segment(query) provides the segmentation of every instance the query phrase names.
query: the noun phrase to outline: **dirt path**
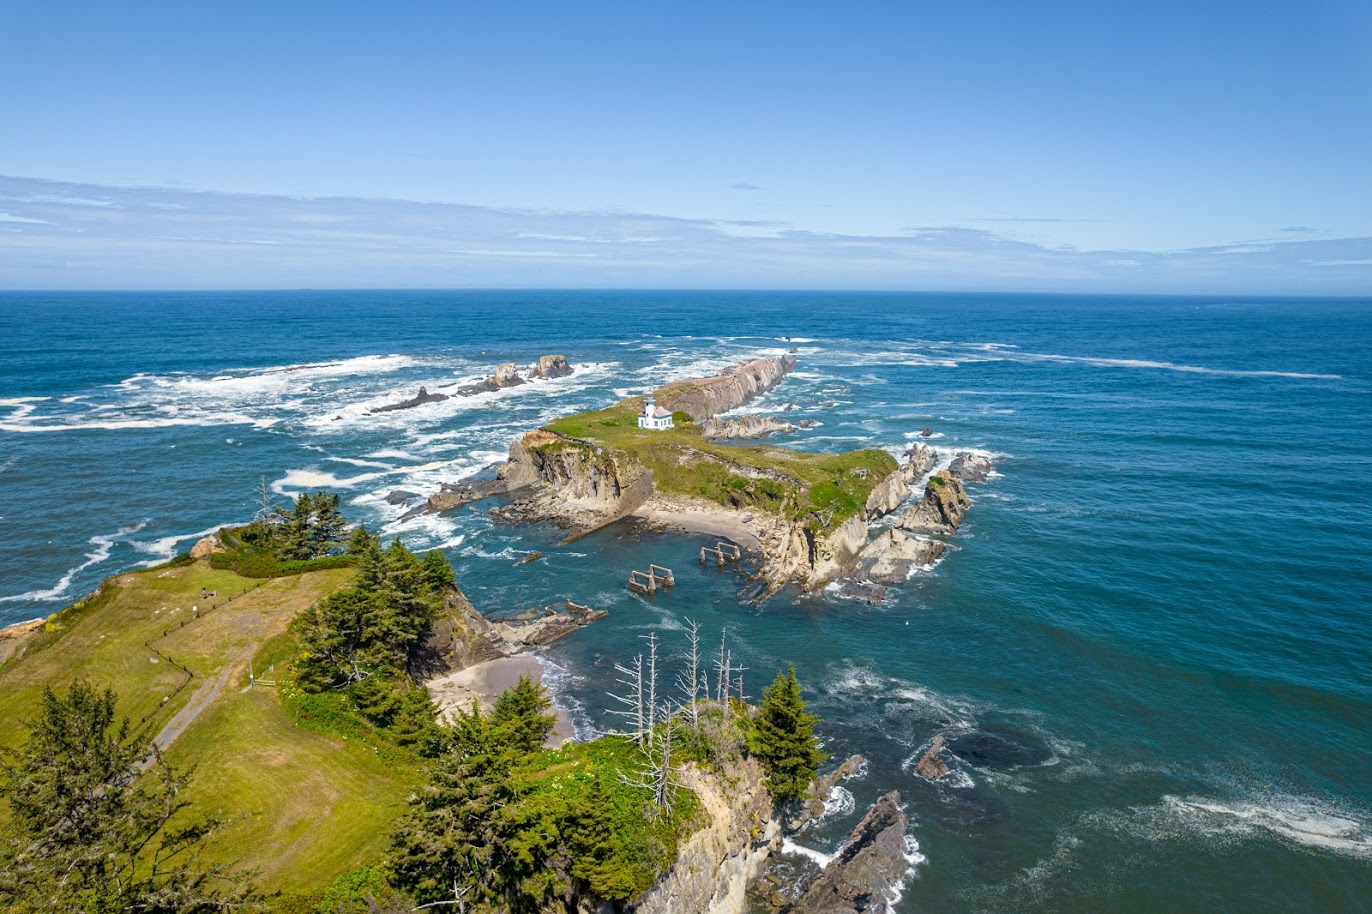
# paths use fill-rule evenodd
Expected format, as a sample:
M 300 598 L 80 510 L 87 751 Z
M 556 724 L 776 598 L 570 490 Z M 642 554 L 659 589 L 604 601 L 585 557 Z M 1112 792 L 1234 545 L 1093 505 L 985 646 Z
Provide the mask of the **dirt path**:
M 174 715 L 154 738 L 153 742 L 159 750 L 165 752 L 167 748 L 212 702 L 232 676 L 242 667 L 242 663 L 227 665 L 216 674 L 204 680 L 192 695 L 186 705 Z M 255 645 L 249 644 L 246 648 L 244 657 L 250 656 Z M 143 769 L 151 764 L 151 757 L 142 763 Z

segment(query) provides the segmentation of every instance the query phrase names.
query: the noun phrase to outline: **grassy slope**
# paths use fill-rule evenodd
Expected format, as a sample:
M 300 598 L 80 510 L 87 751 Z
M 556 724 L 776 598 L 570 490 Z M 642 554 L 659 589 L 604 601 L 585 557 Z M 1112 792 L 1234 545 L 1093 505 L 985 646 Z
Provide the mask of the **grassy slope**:
M 317 886 L 361 862 L 385 843 L 389 823 L 420 776 L 411 766 L 382 763 L 365 744 L 300 728 L 269 687 L 245 691 L 247 648 L 251 643 L 259 676 L 271 661 L 284 659 L 284 629 L 296 612 L 352 578 L 347 568 L 261 582 L 211 568 L 203 561 L 182 567 L 127 574 L 111 580 L 99 596 L 62 611 L 21 657 L 0 668 L 0 745 L 16 745 L 24 733 L 21 721 L 33 712 L 44 684 L 62 689 L 79 675 L 120 694 L 120 711 L 136 720 L 151 712 L 154 732 L 189 699 L 204 677 L 229 666 L 237 670 L 220 694 L 166 753 L 173 763 L 197 767 L 186 797 L 196 809 L 243 817 L 216 839 L 215 856 L 259 871 L 262 888 L 296 890 Z M 167 662 L 151 663 L 146 641 L 196 673 L 194 681 L 158 708 L 186 677 Z M 180 627 L 194 603 L 205 609 L 200 587 L 219 591 L 222 605 Z
M 817 454 L 800 452 L 768 444 L 736 445 L 705 441 L 695 425 L 679 420 L 672 430 L 650 431 L 637 428 L 637 416 L 642 408 L 642 399 L 632 398 L 607 409 L 568 416 L 549 423 L 545 429 L 565 437 L 592 441 L 629 454 L 653 471 L 655 487 L 664 492 L 694 496 L 736 507 L 755 506 L 802 521 L 813 511 L 825 512 L 821 528 L 830 529 L 858 512 L 873 488 L 898 466 L 894 458 L 883 450 L 867 449 L 838 454 Z M 781 475 L 786 479 L 750 479 L 721 464 L 688 450 Z

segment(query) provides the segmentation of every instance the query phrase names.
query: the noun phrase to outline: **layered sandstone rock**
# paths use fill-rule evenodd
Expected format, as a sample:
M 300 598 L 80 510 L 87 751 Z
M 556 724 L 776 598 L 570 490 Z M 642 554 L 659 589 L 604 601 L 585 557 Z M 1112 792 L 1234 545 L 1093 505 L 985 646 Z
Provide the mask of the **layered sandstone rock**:
M 765 357 L 746 361 L 723 370 L 713 377 L 670 383 L 656 392 L 656 402 L 661 406 L 672 411 L 683 411 L 689 414 L 693 422 L 700 423 L 716 415 L 739 407 L 773 388 L 795 367 L 795 355 L 787 354 L 776 357 Z
M 777 433 L 793 434 L 797 428 L 790 423 L 768 417 L 754 416 L 744 416 L 726 419 L 711 418 L 701 424 L 701 435 L 708 440 L 740 440 L 764 438 Z

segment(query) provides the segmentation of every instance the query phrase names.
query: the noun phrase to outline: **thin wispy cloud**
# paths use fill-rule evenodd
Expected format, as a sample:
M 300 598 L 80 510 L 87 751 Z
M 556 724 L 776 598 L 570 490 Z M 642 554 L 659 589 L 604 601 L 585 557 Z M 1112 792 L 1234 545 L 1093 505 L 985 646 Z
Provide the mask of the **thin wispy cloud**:
M 1049 246 L 984 228 L 918 225 L 895 235 L 807 231 L 776 221 L 690 219 L 644 213 L 548 212 L 386 199 L 308 198 L 67 184 L 34 179 L 0 178 L 0 273 L 0 288 L 21 288 L 563 287 L 949 289 L 1034 291 L 1227 292 L 1366 294 L 1372 289 L 1372 237 L 1245 242 L 1165 252 Z
M 754 184 L 743 182 L 738 183 L 734 183 L 727 185 L 730 189 L 742 191 L 758 191 L 762 189 L 760 186 Z

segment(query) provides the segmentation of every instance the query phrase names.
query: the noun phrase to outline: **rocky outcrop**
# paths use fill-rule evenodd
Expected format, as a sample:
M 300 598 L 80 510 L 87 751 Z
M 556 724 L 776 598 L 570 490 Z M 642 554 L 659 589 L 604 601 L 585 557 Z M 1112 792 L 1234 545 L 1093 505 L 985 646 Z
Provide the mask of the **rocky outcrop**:
M 768 417 L 756 416 L 743 416 L 729 419 L 710 418 L 701 424 L 701 432 L 703 437 L 709 440 L 740 440 L 764 438 L 776 433 L 794 434 L 796 427 L 790 423 Z
M 536 365 L 532 366 L 529 372 L 529 378 L 553 379 L 567 376 L 573 373 L 573 368 L 564 355 L 545 355 L 540 357 Z
M 655 398 L 659 405 L 672 411 L 683 411 L 689 414 L 693 422 L 700 423 L 718 414 L 735 409 L 775 387 L 795 367 L 795 355 L 787 354 L 776 357 L 767 357 L 749 360 L 722 370 L 717 375 L 708 378 L 674 382 L 656 391 Z
M 4 664 L 12 658 L 16 658 L 22 656 L 28 641 L 32 635 L 43 629 L 46 619 L 41 618 L 14 624 L 0 629 L 0 664 Z
M 514 507 L 516 517 L 555 521 L 583 533 L 627 515 L 649 498 L 653 492 L 651 472 L 627 456 L 593 443 L 566 437 L 541 429 L 527 433 L 511 444 L 510 459 L 499 471 L 498 478 L 511 488 L 534 486 L 536 491 Z
M 506 388 L 524 384 L 525 380 L 519 375 L 517 366 L 513 363 L 506 363 L 498 364 L 494 374 L 478 382 L 461 387 L 456 390 L 456 394 L 460 396 L 471 396 L 482 393 L 491 392 Z
M 939 735 L 934 740 L 930 747 L 915 765 L 915 769 L 918 774 L 930 781 L 935 781 L 950 773 L 950 768 L 940 757 L 946 743 L 945 736 Z
M 836 856 L 815 876 L 798 899 L 782 908 L 782 914 L 876 914 L 888 911 L 908 868 L 906 837 L 909 824 L 908 816 L 900 808 L 900 794 L 893 791 L 880 797 L 856 827 Z
M 455 586 L 446 598 L 443 610 L 431 624 L 429 633 L 421 648 L 412 659 L 409 672 L 417 681 L 424 681 L 448 674 L 479 663 L 505 656 L 512 650 L 498 635 L 491 624 L 479 613 L 460 589 Z
M 859 754 L 853 754 L 835 769 L 827 774 L 818 778 L 811 784 L 809 796 L 797 814 L 785 824 L 790 832 L 798 832 L 823 814 L 834 789 L 843 781 L 856 776 L 861 773 L 867 763 L 865 757 Z
M 913 486 L 937 465 L 938 455 L 936 451 L 921 443 L 913 445 L 906 451 L 906 459 L 901 468 L 903 478 L 908 486 Z
M 517 649 L 547 645 L 578 629 L 608 616 L 608 611 L 593 609 L 567 601 L 564 607 L 531 610 L 507 620 L 497 620 L 490 623 L 492 630 L 504 643 Z
M 437 393 L 429 393 L 425 387 L 421 386 L 416 396 L 406 400 L 372 409 L 369 413 L 374 414 L 411 409 L 429 403 L 446 401 L 450 399 L 448 395 Z
M 195 559 L 207 558 L 209 555 L 228 551 L 217 533 L 205 537 L 196 542 L 190 551 L 191 557 Z
M 915 536 L 897 527 L 882 532 L 864 547 L 857 560 L 858 569 L 857 573 L 878 584 L 891 584 L 905 582 L 915 569 L 929 566 L 943 554 L 946 548 L 945 543 Z
M 961 483 L 948 475 L 934 475 L 927 483 L 923 499 L 900 518 L 898 527 L 910 533 L 933 533 L 950 534 L 956 531 L 971 504 Z
M 681 785 L 695 791 L 706 824 L 681 845 L 675 863 L 639 901 L 628 908 L 636 914 L 742 914 L 746 909 L 745 892 L 749 883 L 758 877 L 772 852 L 781 846 L 781 824 L 772 814 L 772 799 L 764 785 L 764 773 L 756 759 L 749 757 L 729 766 L 727 783 L 717 774 L 689 764 L 680 777 Z
M 969 452 L 959 452 L 950 463 L 947 471 L 948 475 L 962 482 L 984 482 L 988 480 L 993 468 L 991 460 L 987 457 Z

